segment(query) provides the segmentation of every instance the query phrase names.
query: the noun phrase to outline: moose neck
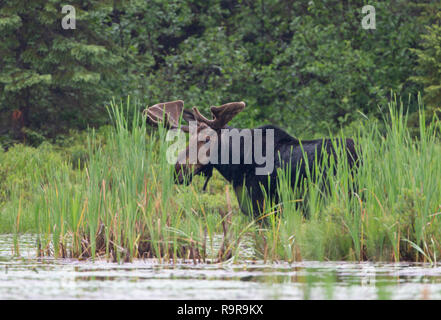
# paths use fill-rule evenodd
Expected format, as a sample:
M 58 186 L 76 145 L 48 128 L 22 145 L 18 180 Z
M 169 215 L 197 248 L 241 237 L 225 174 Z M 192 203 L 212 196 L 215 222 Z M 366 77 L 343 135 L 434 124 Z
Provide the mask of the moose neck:
M 258 165 L 255 160 L 254 145 L 256 141 L 254 133 L 254 129 L 239 129 L 227 127 L 229 135 L 223 135 L 221 146 L 219 146 L 218 155 L 218 163 L 211 165 L 221 173 L 221 175 L 235 187 L 244 183 L 244 179 L 246 179 L 245 184 L 251 177 L 256 175 L 255 172 Z M 264 142 L 260 149 L 265 146 L 265 138 L 263 138 Z M 229 139 L 226 145 L 225 146 L 226 139 Z
M 247 173 L 253 172 L 254 168 L 250 165 L 245 165 L 233 164 L 229 165 L 225 164 L 217 164 L 212 166 L 217 169 L 224 178 L 228 181 L 234 185 L 232 186 L 242 185 L 244 182 L 244 180 L 248 174 Z
M 233 186 L 243 185 L 245 179 L 247 179 L 244 183 L 248 186 L 261 182 L 265 184 L 268 182 L 268 175 L 274 176 L 274 168 L 281 165 L 278 160 L 280 156 L 289 162 L 292 156 L 293 148 L 298 149 L 299 141 L 281 129 L 273 125 L 266 125 L 253 129 L 239 129 L 227 127 L 231 133 L 229 139 L 235 139 L 240 142 L 235 145 L 229 141 L 227 150 L 229 161 L 225 164 L 221 162 L 222 154 L 222 148 L 219 149 L 218 164 L 211 165 L 218 170 L 224 178 L 233 184 Z M 240 160 L 238 164 L 233 160 L 231 155 L 234 151 L 239 156 Z M 261 173 L 263 169 L 267 170 L 267 173 Z M 247 134 L 252 137 L 247 139 Z M 243 160 L 248 158 L 248 162 Z M 225 139 L 224 135 L 221 140 Z

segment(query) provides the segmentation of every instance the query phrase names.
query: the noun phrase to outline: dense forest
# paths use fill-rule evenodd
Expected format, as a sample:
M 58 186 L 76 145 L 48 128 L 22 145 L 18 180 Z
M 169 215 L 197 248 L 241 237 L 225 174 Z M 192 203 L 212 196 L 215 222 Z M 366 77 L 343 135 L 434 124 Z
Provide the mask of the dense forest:
M 234 120 L 233 124 L 242 127 L 271 123 L 279 125 L 298 137 L 314 136 L 356 126 L 361 117 L 382 117 L 381 107 L 395 94 L 402 98 L 410 113 L 416 113 L 418 92 L 422 94 L 429 117 L 441 104 L 441 2 L 429 0 L 421 1 L 397 0 L 390 1 L 334 0 L 322 1 L 262 0 L 203 0 L 93 1 L 73 0 L 68 3 L 75 8 L 76 22 L 75 29 L 62 29 L 64 0 L 11 1 L 5 0 L 0 2 L 0 144 L 6 149 L 17 141 L 36 146 L 45 141 L 54 142 L 59 137 L 89 127 L 97 127 L 109 122 L 105 107 L 113 99 L 117 100 L 129 96 L 144 106 L 180 98 L 189 106 L 197 106 L 206 112 L 210 106 L 233 101 L 246 101 L 248 108 Z M 376 29 L 362 29 L 362 7 L 368 4 L 375 7 Z

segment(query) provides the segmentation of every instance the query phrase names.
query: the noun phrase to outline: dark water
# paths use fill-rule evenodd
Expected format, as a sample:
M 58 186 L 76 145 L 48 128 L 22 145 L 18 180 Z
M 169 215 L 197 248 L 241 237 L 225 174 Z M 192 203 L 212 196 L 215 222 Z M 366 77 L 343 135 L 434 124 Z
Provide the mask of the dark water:
M 140 260 L 133 263 L 120 264 L 110 263 L 104 261 L 88 262 L 73 260 L 51 259 L 39 260 L 35 258 L 35 242 L 33 236 L 21 236 L 20 241 L 20 258 L 14 258 L 12 253 L 13 239 L 11 235 L 0 235 L 0 299 L 200 299 L 441 299 L 441 267 L 434 267 L 427 264 L 385 263 L 314 262 L 265 264 L 261 262 L 249 262 L 238 264 L 227 263 L 210 265 L 193 263 L 172 265 L 160 265 L 154 260 Z

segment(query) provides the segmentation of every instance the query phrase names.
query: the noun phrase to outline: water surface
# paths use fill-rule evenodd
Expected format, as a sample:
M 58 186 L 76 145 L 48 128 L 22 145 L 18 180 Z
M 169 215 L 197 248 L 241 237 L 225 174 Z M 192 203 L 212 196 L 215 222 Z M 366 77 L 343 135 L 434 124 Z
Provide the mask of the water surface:
M 89 262 L 66 259 L 36 259 L 35 238 L 31 236 L 21 236 L 20 241 L 20 257 L 13 257 L 13 237 L 9 235 L 0 235 L 0 299 L 441 299 L 441 267 L 412 263 L 372 263 L 324 262 L 308 261 L 289 264 L 285 263 L 264 264 L 260 261 L 247 261 L 242 263 L 202 264 L 184 263 L 173 265 L 159 265 L 156 260 L 139 260 L 132 263 L 119 264 L 102 261 Z

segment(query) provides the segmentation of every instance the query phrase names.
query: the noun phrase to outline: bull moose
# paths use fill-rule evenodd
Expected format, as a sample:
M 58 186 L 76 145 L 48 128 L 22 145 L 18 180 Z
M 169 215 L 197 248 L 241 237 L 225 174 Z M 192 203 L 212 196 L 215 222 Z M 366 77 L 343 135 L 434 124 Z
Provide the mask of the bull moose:
M 184 104 L 182 100 L 157 104 L 144 110 L 147 116 L 147 121 L 152 125 L 157 125 L 161 122 L 170 129 L 178 129 L 189 133 L 189 146 L 178 154 L 175 166 L 175 182 L 179 184 L 190 183 L 194 175 L 204 174 L 206 178 L 204 191 L 215 167 L 223 177 L 233 185 L 242 212 L 256 217 L 261 214 L 265 199 L 269 198 L 276 203 L 280 202 L 277 190 L 278 169 L 285 169 L 290 166 L 290 172 L 291 188 L 306 177 L 308 168 L 313 168 L 316 161 L 320 164 L 323 160 L 324 152 L 336 157 L 333 141 L 329 139 L 305 140 L 300 141 L 276 126 L 268 125 L 253 129 L 239 129 L 228 126 L 228 122 L 245 108 L 245 102 L 233 102 L 216 107 L 212 105 L 211 110 L 213 119 L 206 119 L 195 106 L 192 110 L 184 109 Z M 358 161 L 358 157 L 353 140 L 348 138 L 344 140 L 348 166 L 351 170 Z M 187 121 L 190 125 L 179 125 L 180 119 Z M 192 150 L 196 152 L 197 156 L 192 155 Z M 341 143 L 340 139 L 337 144 Z

